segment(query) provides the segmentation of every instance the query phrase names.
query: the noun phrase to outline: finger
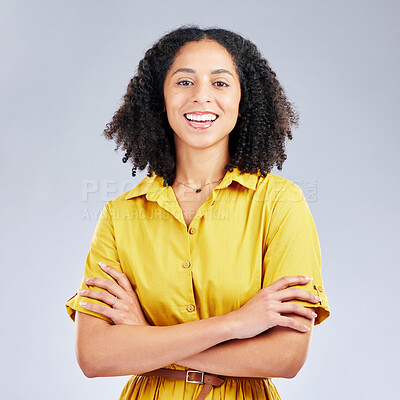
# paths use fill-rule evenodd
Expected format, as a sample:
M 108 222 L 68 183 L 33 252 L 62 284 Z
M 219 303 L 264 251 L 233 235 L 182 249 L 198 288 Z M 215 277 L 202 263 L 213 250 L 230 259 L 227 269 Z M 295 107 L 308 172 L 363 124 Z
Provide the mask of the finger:
M 116 315 L 116 310 L 113 309 L 104 305 L 86 302 L 80 302 L 79 304 L 84 308 L 88 310 L 105 316 L 111 319 L 115 324 L 114 319 Z
M 321 301 L 320 297 L 317 296 L 312 293 L 302 289 L 298 288 L 288 288 L 280 291 L 274 294 L 275 299 L 279 301 L 283 301 L 295 299 L 313 303 L 317 303 Z
M 275 291 L 276 291 L 284 289 L 290 286 L 309 283 L 312 279 L 312 277 L 309 277 L 300 275 L 298 276 L 285 276 L 272 283 L 272 284 L 266 287 L 270 290 Z
M 300 305 L 301 304 L 295 303 L 280 303 L 278 307 L 277 305 L 276 311 L 281 314 L 284 313 L 294 313 L 303 316 L 312 320 L 313 319 L 317 317 L 317 315 L 313 310 Z
M 85 290 L 79 289 L 78 292 L 80 296 L 95 299 L 111 305 L 114 303 L 115 297 L 115 296 L 111 294 L 106 291 L 96 290 Z
M 286 327 L 302 332 L 307 332 L 311 329 L 310 328 L 293 318 L 283 316 L 279 316 L 277 320 L 278 321 L 277 325 Z
M 122 272 L 102 262 L 99 262 L 99 266 L 103 269 L 102 270 L 111 276 L 115 279 L 116 279 L 120 287 L 122 287 L 125 291 L 130 292 L 134 291 L 133 290 L 132 286 L 127 276 Z
M 85 278 L 84 281 L 88 286 L 94 286 L 105 289 L 106 290 L 110 293 L 117 297 L 122 299 L 126 297 L 126 293 L 125 290 L 120 287 L 114 280 L 110 279 L 98 278 L 93 277 L 91 278 Z

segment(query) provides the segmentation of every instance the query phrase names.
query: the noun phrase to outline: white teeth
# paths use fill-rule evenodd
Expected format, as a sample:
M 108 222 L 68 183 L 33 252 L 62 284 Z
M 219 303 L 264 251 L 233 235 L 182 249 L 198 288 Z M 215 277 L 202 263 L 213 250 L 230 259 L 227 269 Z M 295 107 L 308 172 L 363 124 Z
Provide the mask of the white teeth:
M 197 121 L 212 121 L 216 120 L 217 116 L 213 114 L 205 114 L 201 115 L 193 114 L 185 114 L 185 115 L 188 120 Z

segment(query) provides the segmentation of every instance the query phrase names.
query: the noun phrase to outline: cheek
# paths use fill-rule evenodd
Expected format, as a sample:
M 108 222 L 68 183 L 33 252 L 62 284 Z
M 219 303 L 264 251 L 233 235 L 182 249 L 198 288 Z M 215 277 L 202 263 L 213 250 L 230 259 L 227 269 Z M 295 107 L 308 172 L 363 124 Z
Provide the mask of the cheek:
M 166 95 L 164 98 L 166 109 L 172 113 L 176 113 L 175 114 L 180 112 L 184 104 L 184 99 L 182 95 L 179 91 L 176 92 L 170 92 L 167 97 Z
M 181 123 L 181 116 L 179 110 L 173 107 L 169 107 L 171 108 L 167 108 L 167 117 L 170 125 L 174 128 L 177 124 Z
M 169 124 L 173 130 L 177 129 L 178 127 L 182 122 L 181 117 L 183 117 L 181 110 L 181 106 L 178 101 L 177 103 L 177 98 L 175 97 L 170 97 L 169 99 L 165 99 L 165 101 L 167 117 Z
M 226 101 L 225 106 L 226 110 L 229 110 L 229 112 L 234 114 L 238 113 L 240 101 L 240 97 L 238 97 L 234 96 L 236 97 L 231 97 Z
M 220 97 L 219 98 L 220 106 L 228 112 L 237 112 L 239 108 L 240 100 L 241 98 L 240 91 L 232 91 L 229 93 L 224 93 L 224 95 Z
M 238 91 L 235 96 L 234 105 L 237 110 L 239 109 L 239 106 L 241 98 L 241 93 L 242 92 Z

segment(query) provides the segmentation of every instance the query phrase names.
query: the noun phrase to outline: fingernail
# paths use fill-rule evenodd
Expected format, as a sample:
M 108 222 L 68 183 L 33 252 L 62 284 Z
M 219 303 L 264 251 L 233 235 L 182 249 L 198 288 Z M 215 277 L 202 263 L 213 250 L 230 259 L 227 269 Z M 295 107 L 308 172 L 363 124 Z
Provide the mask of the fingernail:
M 80 295 L 84 294 L 87 292 L 85 290 L 79 289 L 78 292 Z
M 87 302 L 80 302 L 79 304 L 83 306 L 87 305 Z
M 305 324 L 304 326 L 307 330 L 308 331 L 311 329 L 307 326 Z
M 99 266 L 102 268 L 105 268 L 107 265 L 105 263 L 101 262 L 99 262 Z
M 313 277 L 306 277 L 306 280 L 310 281 L 313 280 Z
M 317 316 L 317 314 L 313 312 L 312 314 L 315 319 Z
M 321 301 L 321 298 L 319 296 L 315 296 L 315 298 L 317 301 Z

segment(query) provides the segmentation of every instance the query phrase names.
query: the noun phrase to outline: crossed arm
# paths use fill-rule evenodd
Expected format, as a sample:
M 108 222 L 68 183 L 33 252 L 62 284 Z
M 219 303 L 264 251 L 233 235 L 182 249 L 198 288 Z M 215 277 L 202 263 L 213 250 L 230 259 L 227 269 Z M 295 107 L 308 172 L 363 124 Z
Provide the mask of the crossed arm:
M 236 339 L 221 343 L 193 356 L 177 362 L 177 364 L 194 369 L 222 375 L 235 376 L 244 376 L 270 378 L 276 377 L 293 378 L 303 366 L 306 360 L 312 332 L 313 321 L 296 314 L 287 314 L 289 316 L 310 327 L 310 332 L 301 332 L 285 327 L 277 326 L 253 338 L 247 339 Z
M 173 363 L 189 368 L 226 376 L 273 377 L 292 378 L 297 374 L 306 360 L 314 319 L 310 318 L 311 311 L 297 305 L 277 302 L 287 317 L 280 316 L 280 324 L 274 324 L 268 329 L 265 321 L 257 327 L 259 320 L 267 312 L 265 301 L 271 302 L 272 298 L 279 299 L 306 296 L 309 300 L 318 301 L 313 294 L 300 290 L 302 295 L 297 294 L 299 289 L 287 288 L 293 284 L 307 281 L 305 277 L 289 277 L 280 279 L 258 293 L 239 310 L 226 314 L 169 326 L 150 326 L 145 319 L 137 296 L 125 274 L 100 262 L 100 267 L 116 280 L 93 278 L 83 280 L 88 284 L 102 287 L 106 291 L 90 290 L 80 290 L 80 295 L 97 299 L 109 304 L 114 304 L 118 296 L 118 303 L 110 308 L 104 305 L 89 303 L 79 303 L 86 309 L 107 316 L 114 324 L 101 318 L 77 311 L 75 316 L 76 328 L 76 353 L 79 364 L 86 377 L 134 375 L 164 367 Z M 299 307 L 307 313 L 290 313 L 294 306 Z M 311 329 L 305 332 L 304 325 Z
M 222 316 L 165 327 L 129 325 L 112 325 L 104 320 L 85 313 L 76 312 L 76 352 L 79 365 L 87 377 L 116 376 L 139 374 L 174 363 L 189 368 L 227 376 L 274 377 L 293 378 L 302 367 L 306 359 L 311 336 L 313 321 L 297 314 L 287 315 L 312 328 L 307 332 L 301 332 L 285 327 L 277 326 L 255 337 L 247 339 L 232 339 L 231 325 L 227 324 L 227 319 Z

